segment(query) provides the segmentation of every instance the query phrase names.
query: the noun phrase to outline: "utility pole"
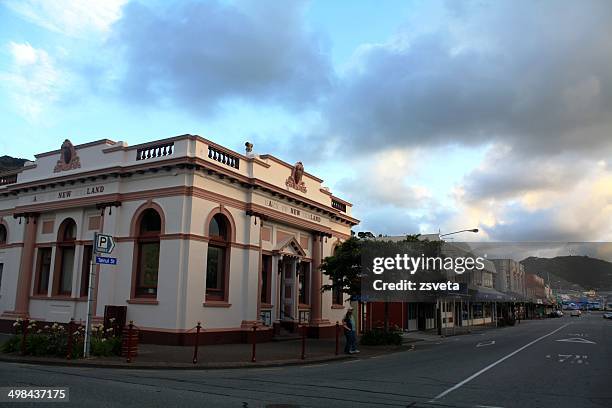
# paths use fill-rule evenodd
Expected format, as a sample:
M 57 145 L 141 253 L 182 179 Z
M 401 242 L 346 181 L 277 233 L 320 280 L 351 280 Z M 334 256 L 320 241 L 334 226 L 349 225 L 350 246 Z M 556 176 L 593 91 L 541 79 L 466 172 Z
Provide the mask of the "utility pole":
M 94 299 L 95 279 L 95 257 L 99 254 L 95 250 L 96 246 L 94 241 L 94 245 L 92 248 L 92 253 L 90 265 L 88 291 L 87 312 L 86 325 L 84 341 L 84 358 L 88 358 L 90 354 L 91 330 L 91 324 L 93 317 L 93 303 Z

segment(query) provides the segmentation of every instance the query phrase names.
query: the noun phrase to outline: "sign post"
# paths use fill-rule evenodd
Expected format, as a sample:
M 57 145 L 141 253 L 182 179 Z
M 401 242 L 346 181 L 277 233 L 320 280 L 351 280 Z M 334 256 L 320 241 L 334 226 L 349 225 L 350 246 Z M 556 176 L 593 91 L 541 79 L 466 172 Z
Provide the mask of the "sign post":
M 89 358 L 91 346 L 91 324 L 94 312 L 93 307 L 93 301 L 95 285 L 95 264 L 117 265 L 117 258 L 103 257 L 98 254 L 110 254 L 115 247 L 115 243 L 112 236 L 98 233 L 94 233 L 94 244 L 92 250 L 92 254 L 89 275 L 87 313 L 86 326 L 84 342 L 84 358 Z

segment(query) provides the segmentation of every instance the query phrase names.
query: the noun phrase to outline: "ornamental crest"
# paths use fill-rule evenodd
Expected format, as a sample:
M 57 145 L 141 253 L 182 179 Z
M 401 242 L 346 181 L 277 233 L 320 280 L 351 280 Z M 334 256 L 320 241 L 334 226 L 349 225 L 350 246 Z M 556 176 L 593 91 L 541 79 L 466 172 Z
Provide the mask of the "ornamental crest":
M 286 182 L 286 186 L 300 191 L 306 194 L 307 190 L 306 185 L 302 179 L 304 171 L 304 167 L 302 162 L 297 162 L 292 169 L 291 175 L 287 178 Z
M 57 163 L 54 169 L 54 173 L 60 172 L 62 171 L 73 170 L 81 167 L 80 160 L 73 145 L 67 138 L 63 143 L 60 149 L 60 158 Z

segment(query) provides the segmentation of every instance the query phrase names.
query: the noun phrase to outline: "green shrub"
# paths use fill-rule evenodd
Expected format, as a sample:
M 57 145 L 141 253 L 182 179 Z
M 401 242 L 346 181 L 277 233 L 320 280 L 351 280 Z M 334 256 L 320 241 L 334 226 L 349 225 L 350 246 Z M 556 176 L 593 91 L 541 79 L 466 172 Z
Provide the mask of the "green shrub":
M 47 339 L 47 335 L 36 333 L 34 334 L 28 334 L 26 337 L 26 354 L 36 356 L 45 356 L 49 355 L 48 348 L 49 344 Z
M 19 351 L 21 347 L 21 335 L 14 335 L 2 344 L 0 351 L 4 353 L 11 353 Z
M 92 337 L 91 346 L 91 354 L 97 356 L 106 356 L 119 355 L 121 350 L 121 338 L 117 337 L 104 338 Z
M 401 345 L 402 341 L 401 332 L 395 331 L 384 332 L 384 330 L 375 329 L 373 330 L 364 332 L 360 340 L 360 344 L 365 345 Z

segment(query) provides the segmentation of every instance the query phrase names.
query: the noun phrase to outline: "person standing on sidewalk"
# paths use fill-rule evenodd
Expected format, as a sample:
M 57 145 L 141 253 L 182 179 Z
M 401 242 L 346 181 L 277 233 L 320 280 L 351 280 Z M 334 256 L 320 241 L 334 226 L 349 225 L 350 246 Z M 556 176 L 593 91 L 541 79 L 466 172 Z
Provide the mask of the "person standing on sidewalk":
M 345 334 L 346 342 L 344 352 L 350 354 L 359 353 L 359 350 L 356 349 L 356 340 L 355 323 L 352 314 L 353 309 L 349 307 L 347 311 L 343 320 L 343 326 Z

